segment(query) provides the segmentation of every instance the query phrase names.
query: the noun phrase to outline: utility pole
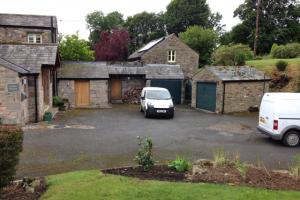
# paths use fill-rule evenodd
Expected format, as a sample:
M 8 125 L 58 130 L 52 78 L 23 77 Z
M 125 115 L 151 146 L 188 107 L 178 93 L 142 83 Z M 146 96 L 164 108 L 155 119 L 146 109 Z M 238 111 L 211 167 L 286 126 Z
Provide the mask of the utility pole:
M 259 24 L 260 10 L 261 0 L 257 0 L 257 8 L 256 23 L 256 30 L 255 34 L 254 47 L 254 59 L 257 55 L 257 44 L 259 36 Z

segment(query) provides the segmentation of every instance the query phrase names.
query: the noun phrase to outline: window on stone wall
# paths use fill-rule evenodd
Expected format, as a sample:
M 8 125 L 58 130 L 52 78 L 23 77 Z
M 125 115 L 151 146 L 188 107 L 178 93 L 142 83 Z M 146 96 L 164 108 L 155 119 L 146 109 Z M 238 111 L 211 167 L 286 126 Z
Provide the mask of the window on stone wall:
M 176 62 L 176 51 L 175 50 L 172 50 L 168 51 L 168 62 L 172 62 L 172 63 Z
M 41 34 L 35 33 L 28 33 L 28 43 L 42 43 L 42 38 Z

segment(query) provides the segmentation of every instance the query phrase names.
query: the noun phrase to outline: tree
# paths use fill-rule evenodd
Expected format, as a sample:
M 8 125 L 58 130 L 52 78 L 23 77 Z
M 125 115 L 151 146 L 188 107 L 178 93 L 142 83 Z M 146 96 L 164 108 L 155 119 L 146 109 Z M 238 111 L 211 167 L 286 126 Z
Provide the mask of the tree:
M 133 51 L 147 43 L 151 41 L 152 40 L 162 37 L 166 34 L 162 13 L 159 14 L 143 12 L 137 14 L 133 16 L 128 17 L 126 21 L 124 26 L 126 27 L 130 34 L 132 43 L 131 44 L 131 51 Z
M 168 33 L 173 33 L 178 34 L 185 31 L 189 26 L 198 25 L 204 28 L 214 28 L 218 27 L 218 25 L 221 19 L 221 15 L 219 13 L 215 14 L 212 13 L 206 1 L 207 0 L 172 0 L 168 6 L 167 5 L 167 10 L 165 14 L 165 21 L 167 28 Z
M 101 32 L 100 38 L 98 42 L 96 43 L 94 47 L 97 61 L 124 61 L 127 59 L 128 55 L 128 47 L 130 40 L 130 39 L 128 31 L 115 29 L 115 30 Z
M 95 12 L 88 14 L 86 17 L 87 26 L 90 31 L 90 36 L 89 38 L 90 40 L 93 44 L 96 43 L 99 38 L 101 32 L 105 31 L 109 31 L 113 29 L 122 28 L 124 22 L 122 14 L 116 11 L 108 14 L 106 16 L 100 11 L 95 11 Z
M 90 48 L 88 41 L 83 40 L 78 38 L 78 34 L 70 35 L 64 36 L 61 40 L 59 44 L 60 53 L 62 60 L 75 61 L 93 61 L 94 59 L 94 53 Z
M 262 0 L 260 9 L 259 28 L 259 36 L 257 45 L 258 49 L 257 48 L 258 53 L 262 54 L 269 53 L 273 43 L 282 44 L 293 42 L 300 42 L 300 22 L 299 24 L 300 16 L 300 5 L 297 0 Z M 256 5 L 257 0 L 245 0 L 245 2 L 238 7 L 234 12 L 234 16 L 238 16 L 241 20 L 244 27 L 243 30 L 246 31 L 242 34 L 246 34 L 245 38 L 247 41 L 245 42 L 253 48 L 253 41 L 254 43 L 257 10 Z M 234 41 L 237 34 L 232 37 Z
M 199 61 L 200 65 L 210 64 L 211 53 L 212 54 L 215 48 L 217 43 L 218 37 L 217 33 L 214 30 L 210 29 L 204 29 L 199 26 L 192 26 L 188 28 L 186 32 L 183 32 L 179 34 L 180 39 L 193 49 L 198 52 L 200 56 Z

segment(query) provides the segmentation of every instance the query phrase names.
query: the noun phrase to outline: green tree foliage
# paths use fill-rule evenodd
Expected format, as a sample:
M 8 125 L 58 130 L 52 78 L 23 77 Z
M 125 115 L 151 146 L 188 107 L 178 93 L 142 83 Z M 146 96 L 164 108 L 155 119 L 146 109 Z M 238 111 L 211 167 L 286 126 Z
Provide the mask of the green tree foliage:
M 59 44 L 60 53 L 62 60 L 73 61 L 92 61 L 95 59 L 94 56 L 94 52 L 91 50 L 88 42 L 82 39 L 80 39 L 79 40 L 78 35 L 68 35 L 64 37 L 63 38 Z
M 228 66 L 239 66 L 244 65 L 246 60 L 249 60 L 253 58 L 253 55 L 251 49 L 246 45 L 239 44 L 237 45 L 224 45 L 217 48 L 213 54 L 212 58 L 215 65 Z
M 94 11 L 94 12 L 87 15 L 86 18 L 87 26 L 90 31 L 90 40 L 93 44 L 97 42 L 99 38 L 101 32 L 105 31 L 109 31 L 113 29 L 117 29 L 122 27 L 124 23 L 123 16 L 122 14 L 116 11 L 110 13 L 105 16 L 101 11 Z
M 128 17 L 126 21 L 124 26 L 126 27 L 130 34 L 131 38 L 131 42 L 130 51 L 134 51 L 145 44 L 151 41 L 152 40 L 162 37 L 166 34 L 165 27 L 163 19 L 163 15 L 161 13 L 159 14 L 144 12 L 137 14 L 133 16 Z
M 300 56 L 300 43 L 288 43 L 290 44 L 282 45 L 273 44 L 271 51 L 271 53 L 270 53 L 273 58 L 295 58 L 299 56 Z
M 262 54 L 269 53 L 273 43 L 282 44 L 293 42 L 300 42 L 300 22 L 299 24 L 300 16 L 300 5 L 298 0 L 262 0 L 261 3 L 261 10 L 259 23 L 260 33 L 258 44 L 258 53 Z M 253 45 L 255 34 L 256 12 L 256 4 L 257 0 L 246 0 L 234 11 L 234 17 L 238 16 L 243 23 L 235 27 L 234 32 L 232 36 L 233 42 L 238 43 L 242 43 L 247 44 L 253 47 Z
M 173 33 L 178 34 L 185 31 L 189 26 L 198 25 L 204 28 L 215 28 L 220 29 L 219 23 L 221 19 L 221 15 L 217 12 L 216 14 L 212 13 L 206 0 L 172 0 L 168 6 L 167 5 L 167 10 L 165 14 L 165 21 L 167 28 L 168 33 Z
M 193 49 L 199 53 L 199 61 L 200 65 L 210 64 L 210 59 L 213 52 L 215 48 L 217 43 L 218 37 L 217 33 L 214 30 L 201 28 L 200 26 L 190 26 L 186 31 L 179 34 L 180 39 Z
M 0 193 L 2 188 L 9 184 L 13 179 L 16 172 L 16 167 L 18 163 L 19 159 L 19 153 L 22 151 L 23 133 L 22 129 L 17 127 L 2 127 L 4 126 L 0 127 Z M 1 198 L 1 193 L 0 195 L 0 200 Z

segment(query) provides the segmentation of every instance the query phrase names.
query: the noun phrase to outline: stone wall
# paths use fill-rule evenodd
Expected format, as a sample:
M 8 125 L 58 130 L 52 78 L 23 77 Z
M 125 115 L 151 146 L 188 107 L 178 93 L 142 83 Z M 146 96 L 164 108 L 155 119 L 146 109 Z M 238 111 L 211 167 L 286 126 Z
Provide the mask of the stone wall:
M 108 102 L 108 80 L 90 80 L 90 106 L 88 107 L 101 108 L 105 108 L 109 107 Z M 75 81 L 73 80 L 59 80 L 58 83 L 58 96 L 64 99 L 68 99 L 70 103 L 71 107 L 75 108 L 76 106 L 75 97 L 76 99 L 75 88 Z
M 8 69 L 2 66 L 0 66 L 0 115 L 1 123 L 4 124 L 24 124 L 27 122 L 28 118 L 28 104 L 26 98 L 22 99 L 21 97 L 21 93 L 26 94 L 27 94 L 27 90 L 26 86 L 22 85 L 22 79 L 24 78 L 20 78 L 18 73 Z M 15 91 L 9 91 L 8 88 L 8 84 L 14 84 L 14 85 L 19 88 Z
M 158 45 L 157 45 L 151 49 L 146 53 L 143 55 L 141 60 L 146 64 L 175 64 L 180 65 L 184 73 L 185 77 L 185 79 L 191 79 L 191 78 L 196 71 L 197 71 L 199 63 L 199 55 L 184 43 L 177 37 L 174 35 L 168 37 Z M 168 60 L 168 51 L 170 50 L 175 50 L 176 52 L 176 62 L 174 63 L 169 63 Z
M 28 43 L 28 39 L 27 37 L 28 33 L 37 33 L 42 34 L 42 43 L 52 43 L 51 39 L 51 31 L 49 30 L 34 29 L 16 28 L 5 27 L 0 27 L 0 43 Z
M 250 107 L 259 107 L 260 105 L 261 100 L 264 94 L 264 92 L 268 92 L 269 85 L 268 81 L 267 83 L 261 82 L 240 82 L 238 83 L 226 83 L 225 88 L 225 102 L 224 111 L 225 113 L 240 112 L 248 111 Z

